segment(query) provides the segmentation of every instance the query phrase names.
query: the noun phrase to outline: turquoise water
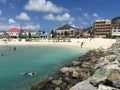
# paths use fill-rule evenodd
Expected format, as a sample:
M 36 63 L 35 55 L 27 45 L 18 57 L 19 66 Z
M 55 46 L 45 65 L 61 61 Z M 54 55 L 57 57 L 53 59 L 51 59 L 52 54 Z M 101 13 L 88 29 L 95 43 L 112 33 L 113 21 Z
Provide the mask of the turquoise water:
M 9 46 L 0 46 L 0 52 L 3 52 L 4 54 L 4 56 L 0 56 L 0 90 L 29 90 L 31 85 L 35 82 L 39 80 L 44 78 L 53 73 L 61 67 L 64 63 L 68 63 L 75 58 L 76 58 L 81 55 L 85 54 L 88 50 L 89 49 L 75 48 L 75 47 L 73 48 L 52 46 L 19 46 L 15 47 L 18 49 L 16 51 L 12 50 L 9 50 Z M 37 75 L 33 77 L 29 77 L 20 75 L 20 73 L 25 72 L 30 72 L 32 71 L 37 72 Z

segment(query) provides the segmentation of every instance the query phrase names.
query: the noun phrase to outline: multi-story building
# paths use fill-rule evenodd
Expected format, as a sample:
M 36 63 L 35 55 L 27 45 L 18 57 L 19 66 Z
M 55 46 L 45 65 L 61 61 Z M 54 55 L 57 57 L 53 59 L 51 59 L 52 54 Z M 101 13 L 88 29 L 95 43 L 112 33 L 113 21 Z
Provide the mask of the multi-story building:
M 111 33 L 111 20 L 97 20 L 94 22 L 95 36 L 99 38 L 103 38 L 109 36 Z
M 112 21 L 112 36 L 120 36 L 120 16 L 113 18 Z
M 79 34 L 81 30 L 78 30 L 78 29 L 71 26 L 67 24 L 54 30 L 54 33 L 56 33 L 56 36 L 55 37 L 63 38 L 66 37 L 78 37 Z

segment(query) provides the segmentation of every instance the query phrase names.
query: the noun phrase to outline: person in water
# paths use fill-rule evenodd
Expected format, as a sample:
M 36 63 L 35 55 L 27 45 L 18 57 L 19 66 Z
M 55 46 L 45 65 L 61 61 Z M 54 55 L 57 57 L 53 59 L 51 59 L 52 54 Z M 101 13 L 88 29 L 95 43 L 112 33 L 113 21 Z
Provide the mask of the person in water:
M 14 47 L 13 49 L 15 52 L 16 48 L 16 47 Z
M 2 56 L 5 54 L 1 53 L 1 57 Z

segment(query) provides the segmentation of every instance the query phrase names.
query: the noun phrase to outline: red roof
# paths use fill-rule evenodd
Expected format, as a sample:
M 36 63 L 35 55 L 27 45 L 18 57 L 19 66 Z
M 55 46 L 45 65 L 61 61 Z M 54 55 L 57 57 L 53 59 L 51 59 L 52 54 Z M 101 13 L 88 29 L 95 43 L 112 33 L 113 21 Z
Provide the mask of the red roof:
M 25 30 L 22 32 L 27 33 L 31 32 L 29 31 L 31 30 Z
M 20 32 L 20 30 L 16 28 L 12 28 L 7 31 L 8 32 Z

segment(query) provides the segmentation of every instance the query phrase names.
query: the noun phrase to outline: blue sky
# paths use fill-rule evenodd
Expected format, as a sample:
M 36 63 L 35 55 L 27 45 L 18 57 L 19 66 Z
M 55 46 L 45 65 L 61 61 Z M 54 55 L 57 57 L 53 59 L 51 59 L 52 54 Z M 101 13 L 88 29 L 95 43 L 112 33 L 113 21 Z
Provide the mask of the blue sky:
M 65 24 L 69 24 L 75 27 L 82 28 L 86 28 L 90 26 L 92 26 L 93 22 L 98 19 L 111 19 L 120 15 L 119 8 L 120 10 L 120 0 L 0 0 L 0 31 L 7 30 L 14 27 L 18 28 L 22 27 L 22 29 L 29 29 L 37 31 L 38 30 L 50 31 Z

